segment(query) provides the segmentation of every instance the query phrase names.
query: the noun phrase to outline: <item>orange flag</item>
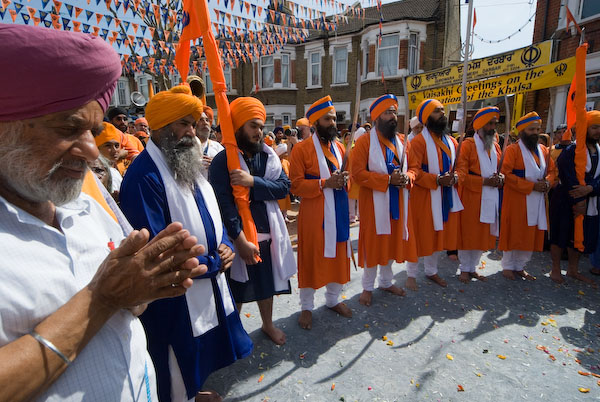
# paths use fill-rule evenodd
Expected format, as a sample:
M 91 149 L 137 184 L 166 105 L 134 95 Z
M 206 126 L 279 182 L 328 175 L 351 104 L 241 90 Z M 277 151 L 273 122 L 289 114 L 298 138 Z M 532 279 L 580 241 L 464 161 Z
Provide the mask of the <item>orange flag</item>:
M 205 55 L 213 88 L 223 138 L 222 142 L 226 150 L 228 170 L 241 169 L 239 158 L 240 151 L 237 146 L 231 116 L 230 106 L 226 94 L 227 88 L 221 60 L 219 56 L 217 44 L 213 33 L 208 5 L 206 0 L 183 0 L 183 27 L 175 57 L 175 62 L 180 74 L 182 81 L 186 80 L 189 70 L 190 41 L 202 37 Z M 241 186 L 233 186 L 233 193 L 238 212 L 242 220 L 243 231 L 247 240 L 258 246 L 256 227 L 249 206 L 249 188 Z
M 578 31 L 580 35 L 582 34 L 582 30 L 581 29 L 575 20 L 574 16 L 573 16 L 568 7 L 566 7 L 566 29 L 568 32 L 571 21 L 572 22 Z
M 588 43 L 584 43 L 576 49 L 576 87 L 574 100 L 576 111 L 576 136 L 575 167 L 576 175 L 580 185 L 585 185 L 585 173 L 587 158 L 586 140 L 587 126 L 586 102 L 587 98 L 586 87 L 586 56 L 588 47 Z M 583 215 L 580 215 L 575 218 L 574 237 L 574 247 L 583 252 L 584 248 L 583 241 Z
M 575 97 L 576 89 L 577 75 L 577 71 L 576 71 L 569 89 L 566 105 L 567 128 L 563 134 L 562 140 L 567 141 L 571 141 L 572 137 L 571 128 L 575 125 L 576 117 Z

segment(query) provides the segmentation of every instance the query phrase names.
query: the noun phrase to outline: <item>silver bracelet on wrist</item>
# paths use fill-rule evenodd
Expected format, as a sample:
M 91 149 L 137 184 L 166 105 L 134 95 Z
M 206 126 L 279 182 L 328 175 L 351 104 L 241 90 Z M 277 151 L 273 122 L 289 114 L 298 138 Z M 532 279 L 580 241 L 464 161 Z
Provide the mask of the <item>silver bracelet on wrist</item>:
M 73 362 L 65 355 L 51 342 L 40 335 L 34 330 L 30 331 L 30 335 L 40 343 L 49 349 L 57 355 L 68 365 L 69 365 Z

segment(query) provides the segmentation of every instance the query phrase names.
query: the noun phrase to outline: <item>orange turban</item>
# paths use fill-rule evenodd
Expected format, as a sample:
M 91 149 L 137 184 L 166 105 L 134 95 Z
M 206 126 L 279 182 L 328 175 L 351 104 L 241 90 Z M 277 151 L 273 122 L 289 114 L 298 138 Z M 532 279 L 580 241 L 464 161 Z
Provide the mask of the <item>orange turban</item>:
M 398 101 L 396 96 L 392 94 L 387 94 L 379 97 L 371 104 L 370 108 L 370 112 L 371 120 L 374 121 L 385 111 L 389 109 L 393 105 L 397 111 L 398 105 Z
M 260 100 L 252 97 L 240 97 L 231 102 L 230 106 L 231 110 L 231 115 L 234 132 L 236 132 L 248 121 L 254 119 L 259 119 L 265 122 L 266 118 L 266 111 L 264 106 Z
M 195 120 L 199 119 L 202 112 L 202 102 L 196 97 L 192 95 L 190 88 L 186 85 L 178 85 L 167 91 L 162 91 L 152 97 L 148 103 L 145 112 L 149 125 L 150 129 L 155 130 L 162 128 L 171 123 L 188 115 L 192 115 Z
M 491 107 L 486 107 L 479 110 L 475 115 L 472 122 L 474 130 L 478 130 L 484 126 L 488 123 L 494 118 L 499 119 L 500 115 L 499 107 L 489 106 Z
M 304 126 L 310 127 L 310 123 L 308 119 L 306 118 L 301 118 L 297 120 L 296 125 L 297 127 Z
M 331 110 L 335 112 L 335 109 L 333 105 L 331 97 L 329 96 L 324 97 L 313 103 L 307 111 L 306 115 L 311 125 L 315 123 L 318 119 L 326 114 Z
M 214 119 L 214 113 L 212 108 L 208 106 L 203 106 L 202 108 L 202 112 L 206 114 L 209 119 L 211 125 Z
M 139 124 L 144 123 L 147 125 L 148 125 L 148 121 L 143 117 L 139 117 L 141 118 L 136 119 L 134 123 L 135 125 Z
M 435 99 L 426 99 L 421 102 L 417 108 L 416 112 L 418 118 L 421 123 L 425 125 L 430 115 L 435 109 L 439 107 L 443 107 L 442 103 Z
M 120 145 L 121 141 L 121 137 L 122 133 L 113 125 L 107 122 L 103 122 L 103 129 L 101 133 L 95 138 L 95 144 L 99 147 L 105 143 L 112 140 L 118 142 Z
M 587 125 L 588 127 L 592 125 L 600 125 L 600 111 L 594 110 L 587 112 Z
M 274 142 L 274 141 L 269 135 L 265 135 L 263 140 L 265 144 L 269 146 L 273 146 Z
M 521 131 L 527 128 L 527 127 L 535 122 L 539 122 L 541 125 L 541 119 L 539 115 L 534 111 L 527 114 L 520 118 L 518 122 L 516 123 L 516 127 L 517 131 Z

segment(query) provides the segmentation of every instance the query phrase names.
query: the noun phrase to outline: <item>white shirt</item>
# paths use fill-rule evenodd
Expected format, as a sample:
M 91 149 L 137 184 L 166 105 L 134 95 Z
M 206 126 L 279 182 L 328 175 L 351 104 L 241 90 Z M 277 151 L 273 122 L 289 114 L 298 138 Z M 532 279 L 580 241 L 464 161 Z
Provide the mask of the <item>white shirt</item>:
M 204 144 L 199 140 L 198 142 L 200 143 L 202 154 L 213 158 L 220 152 L 225 149 L 219 142 L 208 139 Z M 208 168 L 210 167 L 203 164 L 203 169 L 200 170 L 204 178 L 208 180 Z
M 80 290 L 88 284 L 109 252 L 108 242 L 113 241 L 117 246 L 123 240 L 122 228 L 90 197 L 82 193 L 76 200 L 56 209 L 56 218 L 62 232 L 50 226 L 0 197 L 0 312 L 0 347 L 5 345 L 32 331 L 38 324 L 64 304 Z M 45 401 L 147 401 L 147 388 L 151 391 L 152 400 L 157 401 L 155 375 L 151 360 L 146 351 L 146 339 L 141 322 L 127 310 L 121 310 L 110 318 L 61 376 L 37 399 Z M 144 379 L 146 366 L 148 381 Z
M 112 193 L 116 191 L 120 191 L 120 189 L 123 178 L 120 173 L 118 169 L 111 167 L 110 169 L 111 177 L 112 181 L 111 192 Z

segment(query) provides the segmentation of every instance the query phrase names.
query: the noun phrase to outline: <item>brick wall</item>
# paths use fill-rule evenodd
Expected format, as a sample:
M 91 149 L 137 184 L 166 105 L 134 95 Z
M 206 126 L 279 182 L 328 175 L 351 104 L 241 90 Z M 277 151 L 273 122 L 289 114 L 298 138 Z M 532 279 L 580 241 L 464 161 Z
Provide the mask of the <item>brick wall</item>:
M 376 49 L 376 45 L 371 45 L 369 46 L 368 55 L 368 72 L 375 72 L 375 67 Z
M 407 67 L 408 51 L 408 40 L 400 40 L 399 47 L 399 68 L 402 69 L 406 69 Z

